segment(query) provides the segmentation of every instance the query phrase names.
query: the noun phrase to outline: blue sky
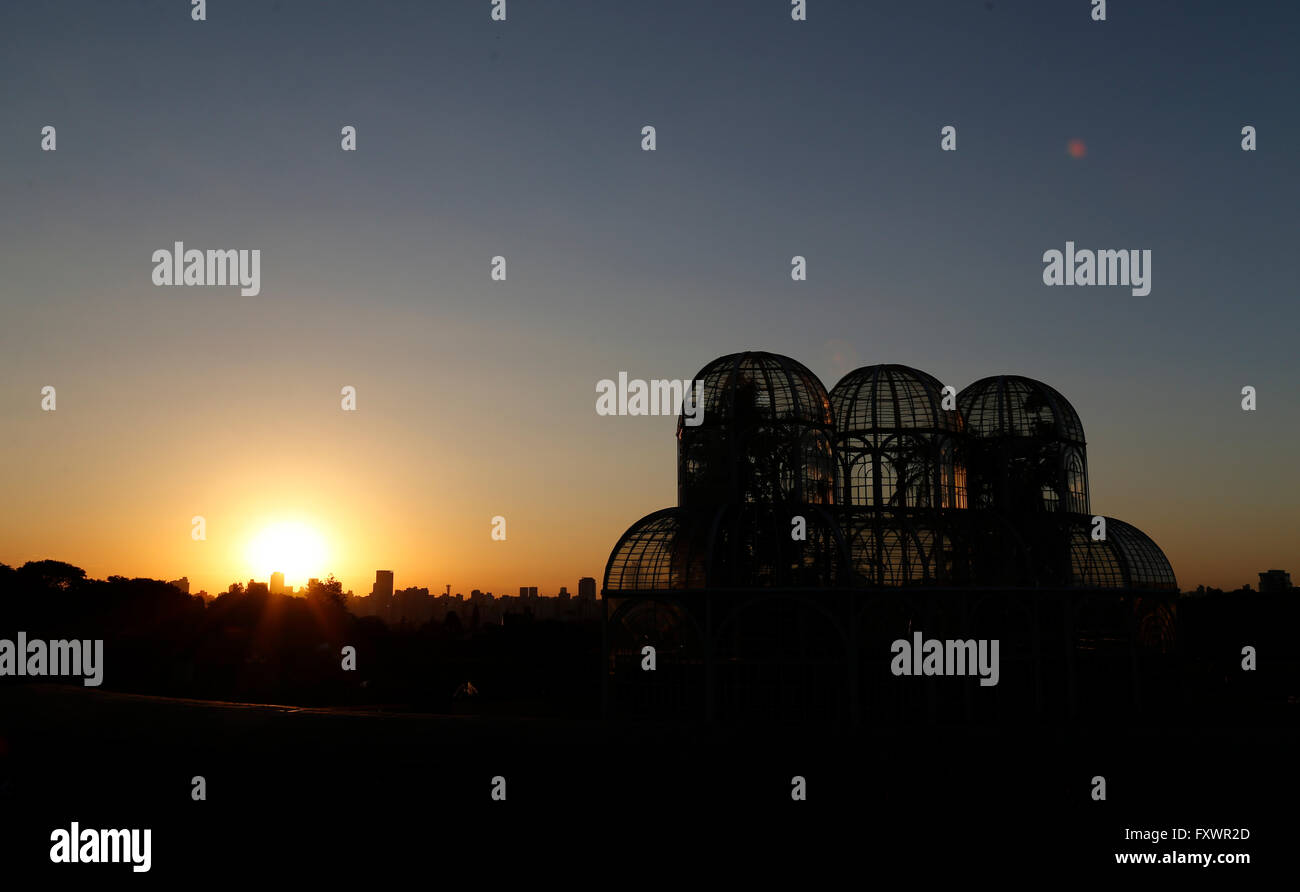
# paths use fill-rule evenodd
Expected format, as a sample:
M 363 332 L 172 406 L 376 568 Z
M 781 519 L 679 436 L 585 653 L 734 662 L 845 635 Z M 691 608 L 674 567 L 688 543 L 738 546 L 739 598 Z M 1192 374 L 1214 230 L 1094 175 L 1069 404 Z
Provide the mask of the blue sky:
M 59 556 L 97 571 L 197 577 L 211 588 L 240 576 L 225 557 L 187 553 L 188 517 L 207 512 L 249 530 L 271 514 L 313 515 L 339 539 L 362 543 L 338 563 L 345 585 L 363 590 L 373 567 L 395 567 L 399 584 L 551 591 L 599 571 L 621 529 L 676 497 L 672 418 L 598 418 L 594 382 L 606 377 L 687 378 L 715 356 L 751 347 L 789 354 L 832 384 L 857 364 L 906 362 L 957 386 L 1005 371 L 1046 380 L 1074 402 L 1088 433 L 1094 509 L 1136 523 L 1168 551 L 1181 583 L 1234 586 L 1275 565 L 1296 570 L 1297 310 L 1295 287 L 1300 10 L 1292 3 L 1110 2 L 1107 22 L 1092 22 L 1089 2 L 809 2 L 808 22 L 791 22 L 786 2 L 508 2 L 508 21 L 492 23 L 489 2 L 212 2 L 202 24 L 180 2 L 7 4 L 0 17 L 0 417 L 0 494 L 20 509 L 0 524 L 0 561 Z M 198 248 L 261 249 L 263 293 L 152 287 L 150 254 L 179 240 Z M 1153 291 L 1044 287 L 1041 254 L 1069 239 L 1081 247 L 1151 249 Z M 490 551 L 488 516 L 517 518 L 506 550 Z M 344 383 L 359 387 L 361 412 L 342 419 L 336 395 Z M 58 422 L 36 411 L 42 385 L 59 384 Z M 957 126 L 958 151 L 940 152 L 939 127 Z M 508 282 L 488 280 L 490 257 L 507 257 Z M 358 127 L 358 152 L 339 150 L 342 125 Z M 1240 388 L 1258 388 L 1259 412 L 1240 411 Z M 1258 128 L 1259 151 L 1240 151 L 1242 125 Z M 57 126 L 57 152 L 38 150 L 43 125 Z M 808 281 L 789 279 L 793 254 L 808 257 Z M 640 151 L 642 125 L 657 127 L 658 151 Z M 1069 139 L 1084 140 L 1086 157 L 1067 155 Z

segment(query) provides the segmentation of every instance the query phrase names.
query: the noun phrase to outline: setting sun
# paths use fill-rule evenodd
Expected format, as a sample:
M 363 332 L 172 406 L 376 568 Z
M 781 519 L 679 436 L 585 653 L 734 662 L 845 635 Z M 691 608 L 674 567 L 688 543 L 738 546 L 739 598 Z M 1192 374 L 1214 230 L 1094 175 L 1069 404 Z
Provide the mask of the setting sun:
M 326 568 L 327 548 L 323 536 L 311 526 L 297 522 L 279 522 L 263 528 L 248 544 L 247 558 L 255 579 L 268 580 L 273 572 L 283 572 L 286 585 L 301 587 L 312 577 L 322 577 Z

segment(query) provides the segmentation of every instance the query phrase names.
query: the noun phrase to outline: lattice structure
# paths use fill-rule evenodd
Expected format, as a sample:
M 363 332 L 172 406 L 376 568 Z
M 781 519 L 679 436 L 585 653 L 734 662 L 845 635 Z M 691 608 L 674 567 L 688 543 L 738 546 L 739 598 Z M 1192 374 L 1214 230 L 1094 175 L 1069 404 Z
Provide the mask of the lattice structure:
M 969 581 L 969 548 L 959 524 L 946 524 L 941 514 L 935 511 L 906 511 L 898 509 L 847 509 L 839 515 L 849 549 L 850 561 L 856 584 L 867 587 L 900 587 L 962 584 Z
M 684 413 L 678 425 L 678 504 L 683 507 L 713 506 L 737 502 L 770 503 L 781 502 L 831 504 L 835 482 L 833 451 L 834 424 L 829 396 L 817 376 L 795 360 L 775 354 L 751 352 L 728 355 L 708 364 L 694 378 L 703 385 L 701 424 L 689 425 Z
M 943 509 L 966 507 L 966 467 L 962 450 L 964 420 L 956 409 L 943 409 L 942 384 L 926 372 L 900 365 L 878 365 L 858 369 L 845 376 L 830 393 L 839 434 L 837 441 L 841 488 L 840 504 L 856 507 Z
M 1173 635 L 1171 604 L 1178 587 L 1168 560 L 1150 539 L 1130 525 L 1107 517 L 1107 539 L 1093 542 L 1083 425 L 1065 397 L 1043 383 L 1016 376 L 988 377 L 964 389 L 948 409 L 939 379 L 904 365 L 876 365 L 849 372 L 829 394 L 814 374 L 789 357 L 751 351 L 722 357 L 700 370 L 702 423 L 691 425 L 685 411 L 678 425 L 678 506 L 652 513 L 631 526 L 615 545 L 605 571 L 607 689 L 627 712 L 710 718 L 858 720 L 864 713 L 908 717 L 992 709 L 1008 716 L 1051 713 L 1053 702 L 1074 702 L 1081 685 L 1075 658 L 1121 679 L 1134 670 L 1134 648 L 1168 651 Z M 1004 687 L 976 697 L 960 686 L 899 683 L 879 656 L 917 631 L 946 639 L 999 638 L 1008 668 Z M 650 673 L 640 665 L 646 645 L 656 649 L 660 668 Z M 1099 703 L 1115 702 L 1113 688 L 1098 688 Z
M 1173 569 L 1160 548 L 1145 534 L 1135 527 L 1115 518 L 1105 518 L 1107 536 L 1103 542 L 1092 539 L 1093 522 L 1091 517 L 1071 518 L 1069 525 L 1070 557 L 1070 585 L 1092 588 L 1115 588 L 1178 592 Z
M 797 515 L 770 506 L 732 505 L 711 509 L 665 509 L 647 516 L 626 531 L 614 548 L 606 572 L 605 589 L 609 596 L 709 589 L 836 588 L 845 583 L 845 548 L 837 520 L 819 505 L 791 508 Z M 802 537 L 797 539 L 791 535 L 793 515 L 802 518 Z
M 995 376 L 975 382 L 957 395 L 958 411 L 943 408 L 943 385 L 930 374 L 902 365 L 874 365 L 850 372 L 828 393 L 814 374 L 795 360 L 772 353 L 748 352 L 724 356 L 701 369 L 703 423 L 690 426 L 684 413 L 678 424 L 679 508 L 652 513 L 627 531 L 616 546 L 606 570 L 605 588 L 609 593 L 781 587 L 1050 586 L 1177 590 L 1172 570 L 1161 550 L 1136 528 L 1112 518 L 1110 542 L 1092 544 L 1083 424 L 1069 402 L 1049 385 L 1019 376 Z M 804 518 L 804 538 L 792 537 L 790 526 L 796 516 Z
M 957 397 L 971 440 L 972 506 L 993 508 L 1009 516 L 1042 512 L 1090 513 L 1087 476 L 1086 447 L 1082 423 L 1070 403 L 1052 387 L 1028 378 L 1007 375 L 985 378 L 968 386 Z
M 657 592 L 702 589 L 708 586 L 710 534 L 697 517 L 679 508 L 669 508 L 651 514 L 636 523 L 623 534 L 611 555 L 605 574 L 605 589 L 612 592 Z

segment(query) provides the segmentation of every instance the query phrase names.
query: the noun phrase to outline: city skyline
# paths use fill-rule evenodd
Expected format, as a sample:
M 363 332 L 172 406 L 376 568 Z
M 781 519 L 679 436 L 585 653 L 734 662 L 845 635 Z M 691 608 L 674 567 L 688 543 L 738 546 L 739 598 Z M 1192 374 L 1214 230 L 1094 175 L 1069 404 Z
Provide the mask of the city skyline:
M 87 577 L 105 579 L 114 576 L 129 578 L 155 579 L 173 585 L 184 581 L 187 585 L 181 589 L 188 594 L 206 593 L 210 599 L 228 591 L 235 585 L 245 586 L 249 581 L 266 585 L 270 593 L 300 597 L 310 583 L 323 582 L 332 577 L 340 586 L 343 593 L 363 597 L 357 590 L 365 587 L 354 585 L 331 573 L 305 578 L 301 584 L 295 585 L 282 578 L 283 591 L 276 591 L 273 578 L 283 573 L 273 572 L 263 580 L 251 575 L 246 581 L 241 577 L 213 588 L 197 585 L 186 574 L 168 581 L 163 574 L 94 573 L 74 561 L 68 563 L 87 570 Z M 1247 574 L 1247 578 L 1227 585 L 1217 585 L 1200 582 L 1192 584 L 1179 583 L 1179 593 L 1188 594 L 1216 590 L 1228 592 L 1249 590 L 1264 591 L 1279 591 L 1291 588 L 1291 572 L 1285 568 L 1270 567 Z M 497 598 L 522 598 L 523 594 L 512 594 L 513 585 L 505 585 L 499 594 L 495 589 L 476 585 L 439 584 L 421 581 L 399 587 L 397 581 L 400 577 L 393 572 L 393 593 L 414 589 L 426 589 L 430 597 L 437 598 L 446 594 L 453 598 L 479 592 Z M 601 586 L 597 577 L 579 577 L 577 591 L 569 591 L 567 583 L 556 583 L 553 595 L 543 586 L 527 586 L 538 593 L 529 597 L 557 598 L 566 593 L 572 598 L 578 599 L 584 581 L 591 581 L 595 598 L 600 599 Z M 28 561 L 9 562 L 0 562 L 15 569 Z M 60 560 L 56 558 L 31 558 L 33 562 L 41 560 Z
M 212 590 L 193 586 L 187 575 L 167 581 L 155 576 L 125 577 L 121 574 L 107 574 L 127 578 L 157 579 L 175 587 L 187 594 L 200 595 L 205 594 L 211 599 L 236 587 L 251 584 L 265 585 L 271 595 L 281 594 L 301 597 L 314 584 L 326 584 L 331 580 L 338 583 L 343 594 L 360 597 L 353 588 L 331 574 L 318 577 L 308 577 L 301 586 L 286 583 L 283 573 L 273 572 L 265 580 L 250 576 L 247 582 L 236 579 L 223 588 Z M 576 592 L 570 592 L 567 585 L 561 585 L 552 595 L 538 586 L 520 586 L 518 596 L 507 591 L 499 594 L 489 589 L 474 587 L 469 589 L 470 595 L 482 595 L 498 598 L 587 598 L 598 599 L 599 586 L 594 577 L 579 577 Z M 404 591 L 421 590 L 435 598 L 445 597 L 460 598 L 466 594 L 463 590 L 451 591 L 456 587 L 447 582 L 440 590 L 436 585 L 420 584 L 398 587 L 396 575 L 389 571 L 375 570 L 377 578 L 372 585 L 371 595 L 379 584 L 378 574 L 389 573 L 387 591 L 389 598 Z

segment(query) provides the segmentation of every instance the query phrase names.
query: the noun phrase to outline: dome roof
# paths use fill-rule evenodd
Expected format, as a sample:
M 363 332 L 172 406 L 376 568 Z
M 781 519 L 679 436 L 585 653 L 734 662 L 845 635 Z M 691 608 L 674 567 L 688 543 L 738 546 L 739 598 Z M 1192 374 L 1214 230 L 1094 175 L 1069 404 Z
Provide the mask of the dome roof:
M 1020 376 L 1005 375 L 984 378 L 966 387 L 958 396 L 958 403 L 970 434 L 980 437 L 1027 437 L 1060 440 L 1084 444 L 1084 432 L 1080 418 L 1067 399 L 1053 388 L 1041 382 Z
M 749 588 L 788 587 L 825 588 L 838 586 L 845 564 L 843 539 L 833 517 L 816 505 L 782 506 L 726 506 L 714 509 L 667 508 L 648 515 L 631 526 L 618 541 L 606 566 L 604 588 L 610 598 L 630 593 L 684 591 L 711 588 Z M 792 516 L 805 517 L 806 540 L 794 541 L 790 534 Z
M 711 531 L 701 521 L 706 518 L 696 513 L 677 508 L 668 508 L 650 514 L 633 524 L 621 537 L 611 554 L 605 571 L 604 586 L 607 592 L 660 591 L 697 589 L 706 587 Z
M 707 426 L 736 423 L 742 426 L 765 422 L 798 422 L 829 427 L 834 424 L 829 395 L 818 377 L 796 360 L 777 354 L 762 352 L 742 352 L 721 357 L 706 365 L 694 378 L 703 381 L 703 424 Z M 679 430 L 684 419 L 679 418 Z
M 1168 591 L 1178 592 L 1176 579 L 1172 567 L 1160 548 L 1142 530 L 1115 518 L 1106 518 L 1106 540 L 1097 542 L 1092 539 L 1092 518 L 1081 514 L 1071 520 L 1070 527 L 1070 585 L 1094 588 L 1119 588 Z
M 832 406 L 840 433 L 849 434 L 875 431 L 912 430 L 958 432 L 964 427 L 960 412 L 942 409 L 942 382 L 925 372 L 899 364 L 883 364 L 859 368 L 847 374 L 835 386 L 830 395 Z

